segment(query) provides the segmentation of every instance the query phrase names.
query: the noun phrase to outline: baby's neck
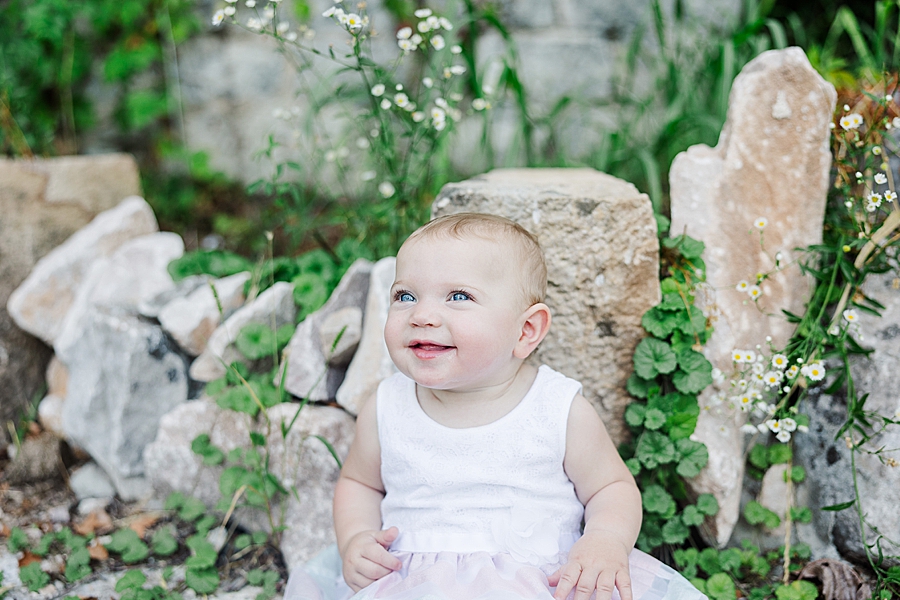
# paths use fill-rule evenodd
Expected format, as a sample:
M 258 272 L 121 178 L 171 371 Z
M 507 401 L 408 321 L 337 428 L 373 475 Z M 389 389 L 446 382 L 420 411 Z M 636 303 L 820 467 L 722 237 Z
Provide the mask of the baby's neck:
M 537 374 L 537 367 L 523 363 L 520 367 L 510 378 L 491 386 L 469 390 L 443 390 L 427 388 L 417 384 L 416 391 L 419 404 L 428 417 L 440 424 L 450 428 L 470 428 L 489 424 L 501 418 L 513 410 L 520 403 L 532 386 Z

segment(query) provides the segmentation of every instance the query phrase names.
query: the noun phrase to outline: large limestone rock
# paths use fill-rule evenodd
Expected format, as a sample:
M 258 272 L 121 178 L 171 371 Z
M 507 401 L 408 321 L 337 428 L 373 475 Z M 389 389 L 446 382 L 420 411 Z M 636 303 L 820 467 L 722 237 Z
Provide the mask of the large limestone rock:
M 107 473 L 124 500 L 142 496 L 147 489 L 142 478 L 144 471 L 142 456 L 144 447 L 155 438 L 160 418 L 188 398 L 188 382 L 185 361 L 159 327 L 127 314 L 98 307 L 87 314 L 84 332 L 61 358 L 70 369 L 67 394 L 63 409 L 63 427 L 67 436 L 87 451 Z
M 357 415 L 364 402 L 376 389 L 380 381 L 396 372 L 396 368 L 391 360 L 385 343 L 383 334 L 390 302 L 390 288 L 394 282 L 396 257 L 387 257 L 380 260 L 372 267 L 364 315 L 363 327 L 359 345 L 347 369 L 344 380 L 336 394 L 336 401 L 352 414 Z
M 91 265 L 76 294 L 75 298 L 67 312 L 61 329 L 54 342 L 54 347 L 59 355 L 67 355 L 67 350 L 82 335 L 89 313 L 97 307 L 119 309 L 136 314 L 140 303 L 174 287 L 174 283 L 167 270 L 168 263 L 184 254 L 184 243 L 179 235 L 171 232 L 160 232 L 138 237 L 123 243 L 109 258 L 99 257 Z
M 32 401 L 44 385 L 44 372 L 51 354 L 47 346 L 15 325 L 6 308 L 10 294 L 23 282 L 39 260 L 101 212 L 113 207 L 125 197 L 141 193 L 137 166 L 131 155 L 117 154 L 32 160 L 14 160 L 0 159 L 0 263 L 0 423 L 12 419 Z
M 158 231 L 158 226 L 151 208 L 141 197 L 131 196 L 112 209 L 105 211 L 40 260 L 25 280 L 9 297 L 7 309 L 18 326 L 52 345 L 62 330 L 66 317 L 76 298 L 86 276 L 97 259 L 109 257 L 128 240 Z
M 727 373 L 732 371 L 731 353 L 734 348 L 753 349 L 769 335 L 777 348 L 785 344 L 793 328 L 781 316 L 782 309 L 801 314 L 811 282 L 801 277 L 794 249 L 820 243 L 831 159 L 828 144 L 836 94 L 833 87 L 817 74 L 800 48 L 766 52 L 747 64 L 732 86 L 726 123 L 716 148 L 698 145 L 677 156 L 671 168 L 672 235 L 685 233 L 706 243 L 707 280 L 719 292 L 709 307 L 713 312 L 715 332 L 704 353 L 714 366 Z M 710 388 L 701 399 L 702 409 L 695 436 L 709 447 L 710 463 L 691 484 L 695 493 L 714 493 L 722 509 L 712 522 L 707 523 L 706 534 L 716 545 L 727 543 L 738 517 L 744 463 L 742 434 L 738 431 L 744 417 L 729 405 L 711 406 L 709 400 L 717 390 Z M 754 284 L 756 274 L 773 271 L 775 252 L 782 252 L 782 265 L 788 265 L 761 284 L 760 311 L 734 286 L 742 279 Z M 764 230 L 765 252 L 760 246 L 760 236 L 753 223 L 761 216 L 769 221 Z
M 445 186 L 433 205 L 433 217 L 465 211 L 496 214 L 512 219 L 537 236 L 547 259 L 549 285 L 546 301 L 554 315 L 550 332 L 536 352 L 536 359 L 582 382 L 585 396 L 599 412 L 614 441 L 622 442 L 627 432 L 622 416 L 629 399 L 624 385 L 632 370 L 631 358 L 635 347 L 644 334 L 640 324 L 641 316 L 659 301 L 657 230 L 649 198 L 629 183 L 590 169 L 499 169 L 479 177 Z
M 833 544 L 844 558 L 860 564 L 867 564 L 856 507 L 838 512 L 822 512 L 819 508 L 853 500 L 853 475 L 850 452 L 845 439 L 835 440 L 835 434 L 847 419 L 846 398 L 815 394 L 810 397 L 805 408 L 811 419 L 809 434 L 794 437 L 798 458 L 806 468 L 815 532 L 819 540 L 810 540 L 815 548 L 816 543 Z M 852 373 L 858 396 L 869 394 L 864 408 L 892 419 L 900 419 L 900 397 L 897 393 L 897 375 L 900 365 L 900 272 L 889 272 L 884 274 L 869 275 L 863 291 L 867 297 L 886 306 L 881 318 L 861 312 L 858 320 L 861 344 L 874 350 L 868 359 L 859 356 L 852 364 Z M 890 538 L 881 541 L 885 556 L 900 556 L 897 534 L 900 530 L 900 515 L 897 510 L 897 491 L 900 487 L 900 466 L 886 465 L 888 458 L 900 463 L 900 427 L 890 426 L 863 447 L 868 451 L 884 448 L 883 463 L 875 456 L 862 451 L 856 454 L 857 483 L 867 524 L 866 537 L 870 545 L 878 537 L 873 528 Z M 851 430 L 852 437 L 859 442 L 860 435 Z
M 260 323 L 273 326 L 276 330 L 284 325 L 293 323 L 296 315 L 296 306 L 293 300 L 293 286 L 286 282 L 278 282 L 273 286 L 266 290 L 255 299 L 236 311 L 214 331 L 202 353 L 191 363 L 190 376 L 197 381 L 208 382 L 224 376 L 228 365 L 235 361 L 247 361 L 234 346 L 234 342 L 243 327 L 251 323 Z
M 329 343 L 322 339 L 323 325 L 333 315 L 347 314 L 347 310 L 355 309 L 361 312 L 365 305 L 373 263 L 359 258 L 348 270 L 326 304 L 299 324 L 287 348 L 287 356 L 288 364 L 285 389 L 296 396 L 314 401 L 334 399 L 346 372 L 346 366 L 329 367 L 330 351 L 338 332 L 334 332 Z M 327 351 L 322 345 L 328 345 Z
M 266 446 L 271 472 L 289 489 L 296 488 L 283 508 L 279 503 L 273 507 L 276 518 L 284 512 L 284 523 L 287 527 L 283 534 L 281 548 L 290 569 L 313 556 L 334 541 L 331 509 L 334 485 L 339 473 L 338 465 L 326 447 L 316 436 L 321 436 L 331 443 L 342 460 L 346 456 L 355 431 L 354 418 L 338 408 L 310 405 L 303 408 L 286 437 L 281 436 L 281 425 L 292 421 L 300 408 L 299 403 L 284 403 L 268 409 L 271 433 Z M 250 448 L 250 431 L 265 431 L 264 422 L 252 422 L 248 415 L 220 408 L 207 397 L 180 405 L 162 418 L 156 440 L 147 446 L 144 455 L 146 473 L 158 498 L 177 491 L 197 497 L 210 507 L 220 501 L 219 478 L 227 465 L 204 466 L 201 457 L 191 451 L 191 442 L 202 433 L 209 434 L 211 443 L 226 453 L 234 448 Z M 261 511 L 242 510 L 235 513 L 238 520 L 253 528 L 269 527 Z
M 158 316 L 161 325 L 179 344 L 189 355 L 198 356 L 205 350 L 208 340 L 219 325 L 223 316 L 227 316 L 242 305 L 245 299 L 244 290 L 245 284 L 252 275 L 248 272 L 242 272 L 210 282 L 199 286 L 186 296 L 173 299 L 159 311 Z M 187 285 L 193 285 L 195 279 Z

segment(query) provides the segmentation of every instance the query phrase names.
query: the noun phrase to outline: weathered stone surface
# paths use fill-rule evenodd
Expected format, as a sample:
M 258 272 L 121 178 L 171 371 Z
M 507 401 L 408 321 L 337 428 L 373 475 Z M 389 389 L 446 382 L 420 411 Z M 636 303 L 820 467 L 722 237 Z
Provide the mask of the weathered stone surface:
M 48 364 L 45 377 L 48 394 L 54 394 L 64 398 L 67 392 L 68 380 L 68 370 L 64 364 L 54 355 Z
M 269 409 L 268 415 L 272 425 L 268 446 L 271 470 L 288 488 L 297 487 L 297 498 L 292 496 L 285 508 L 285 523 L 288 527 L 283 536 L 282 549 L 289 567 L 297 565 L 334 541 L 331 509 L 333 490 L 339 471 L 336 462 L 322 442 L 313 436 L 320 435 L 331 443 L 340 457 L 345 458 L 355 430 L 354 419 L 338 408 L 308 405 L 303 409 L 286 438 L 281 437 L 281 423 L 291 421 L 300 407 L 299 403 L 285 403 Z M 145 464 L 147 475 L 158 497 L 164 497 L 175 490 L 201 499 L 208 506 L 214 506 L 221 498 L 218 482 L 224 466 L 206 466 L 190 447 L 194 438 L 202 433 L 209 433 L 211 443 L 225 452 L 238 448 L 250 448 L 249 433 L 260 426 L 251 424 L 248 415 L 219 408 L 212 400 L 206 398 L 181 405 L 162 419 L 157 437 L 145 450 Z M 236 518 L 252 527 L 267 527 L 266 521 L 261 514 L 244 510 L 237 513 Z M 276 514 L 280 514 L 280 506 L 275 505 Z
M 793 327 L 781 317 L 781 309 L 801 314 L 809 292 L 809 281 L 802 279 L 793 249 L 820 242 L 831 158 L 828 145 L 833 110 L 836 99 L 834 88 L 817 74 L 800 48 L 765 52 L 748 64 L 735 81 L 730 95 L 728 117 L 716 148 L 698 145 L 677 156 L 670 171 L 673 236 L 683 233 L 706 243 L 707 281 L 720 292 L 714 300 L 715 333 L 704 351 L 714 366 L 726 373 L 732 371 L 731 353 L 734 348 L 754 349 L 769 334 L 775 347 L 784 346 Z M 738 516 L 743 465 L 742 438 L 738 430 L 744 416 L 727 405 L 708 406 L 715 389 L 709 389 L 700 400 L 710 410 L 702 410 L 695 437 L 709 446 L 710 462 L 701 475 L 690 482 L 695 493 L 712 492 L 722 508 L 709 527 L 713 543 L 724 545 L 728 540 Z M 780 250 L 785 267 L 763 282 L 758 311 L 743 293 L 734 289 L 740 279 L 755 283 L 755 275 L 775 269 L 772 257 Z M 766 218 L 764 252 L 753 222 L 760 217 Z
M 496 214 L 512 219 L 537 236 L 547 260 L 549 282 L 546 302 L 554 315 L 550 332 L 535 354 L 535 360 L 546 364 L 582 382 L 585 396 L 599 412 L 614 441 L 622 442 L 627 432 L 622 416 L 629 399 L 624 385 L 632 370 L 631 358 L 635 347 L 644 334 L 640 324 L 642 315 L 659 301 L 658 268 L 658 245 L 655 222 L 649 198 L 629 183 L 590 169 L 499 169 L 479 177 L 444 187 L 432 207 L 433 217 L 466 211 Z
M 10 294 L 23 282 L 39 260 L 101 212 L 114 206 L 125 197 L 141 193 L 136 163 L 130 155 L 118 154 L 31 160 L 0 160 L 0 237 L 0 359 L 0 423 L 17 417 L 17 412 L 24 410 L 44 384 L 44 371 L 51 354 L 47 346 L 15 325 L 6 308 Z M 6 438 L 6 431 L 1 431 L 0 438 Z
M 47 431 L 38 436 L 24 439 L 17 449 L 4 473 L 4 478 L 14 484 L 28 483 L 60 476 L 61 461 L 59 450 L 60 439 Z
M 87 463 L 70 474 L 69 481 L 69 486 L 79 500 L 90 498 L 107 498 L 112 497 L 115 493 L 115 489 L 106 472 L 93 461 Z
M 117 314 L 100 306 L 88 313 L 83 334 L 62 359 L 70 368 L 69 386 L 63 413 L 63 426 L 68 437 L 86 450 L 111 478 L 120 496 L 130 498 L 143 492 L 144 486 L 140 480 L 143 473 L 142 454 L 145 446 L 154 439 L 160 417 L 187 400 L 188 388 L 185 361 L 159 327 L 148 323 L 128 314 Z
M 330 318 L 344 314 L 346 310 L 357 310 L 360 315 L 366 300 L 373 263 L 359 258 L 348 270 L 326 304 L 299 324 L 287 348 L 288 365 L 285 389 L 296 396 L 306 398 L 313 401 L 334 399 L 339 386 L 344 379 L 347 364 L 329 367 L 330 349 L 339 331 L 330 332 L 324 325 Z M 343 345 L 336 354 L 346 354 L 347 346 Z
M 843 557 L 858 564 L 867 564 L 855 508 L 837 512 L 822 512 L 821 507 L 854 500 L 850 451 L 844 439 L 835 440 L 835 435 L 847 418 L 846 399 L 822 394 L 811 394 L 803 409 L 810 415 L 810 433 L 794 437 L 797 459 L 807 469 L 807 482 L 816 535 L 823 544 L 834 544 Z M 881 318 L 861 312 L 858 321 L 861 343 L 875 350 L 868 360 L 861 357 L 851 364 L 857 395 L 869 394 L 864 408 L 891 418 L 900 418 L 900 398 L 897 394 L 897 375 L 900 365 L 900 273 L 890 272 L 880 275 L 869 275 L 863 290 L 867 297 L 886 306 Z M 900 489 L 900 468 L 881 463 L 877 457 L 858 451 L 856 455 L 857 482 L 867 523 L 895 541 L 900 528 L 896 490 Z M 882 458 L 900 461 L 900 427 L 889 427 L 864 447 L 869 450 L 888 449 Z M 885 555 L 900 556 L 900 547 L 882 539 Z M 867 526 L 866 536 L 869 544 L 875 540 L 876 534 Z M 860 436 L 854 432 L 852 437 L 858 441 Z
M 777 528 L 766 530 L 771 534 L 778 536 L 783 536 L 785 532 L 784 520 L 788 509 L 788 485 L 786 480 L 787 464 L 777 464 L 770 467 L 766 472 L 763 478 L 759 495 L 757 500 L 764 507 L 772 511 L 782 519 L 782 523 Z M 792 498 L 791 506 L 796 505 Z
M 144 300 L 139 303 L 137 308 L 139 313 L 144 316 L 150 318 L 157 318 L 161 310 L 171 302 L 179 298 L 185 298 L 200 287 L 208 284 L 213 278 L 208 275 L 194 275 L 185 278 L 176 283 L 174 287 L 162 292 L 151 298 Z
M 235 361 L 247 361 L 233 345 L 234 340 L 244 326 L 251 323 L 273 324 L 276 329 L 284 325 L 293 323 L 296 315 L 296 306 L 292 298 L 293 286 L 286 282 L 278 282 L 273 286 L 266 290 L 255 299 L 236 311 L 214 331 L 202 353 L 191 363 L 190 376 L 195 380 L 207 382 L 225 376 L 226 366 Z
M 53 344 L 57 354 L 64 355 L 82 334 L 88 318 L 87 313 L 98 307 L 124 310 L 136 314 L 139 303 L 173 287 L 174 283 L 166 268 L 169 262 L 183 255 L 184 245 L 180 236 L 170 232 L 160 232 L 141 236 L 125 242 L 108 258 L 99 256 L 90 266 L 64 318 L 63 324 Z
M 141 197 L 133 196 L 124 200 L 117 206 L 98 215 L 93 221 L 73 235 L 62 244 L 40 259 L 26 279 L 9 297 L 7 309 L 18 326 L 52 345 L 61 330 L 66 316 L 73 303 L 84 278 L 94 261 L 102 257 L 109 257 L 126 241 L 158 230 L 157 222 L 149 205 Z
M 375 390 L 380 381 L 396 372 L 396 368 L 391 360 L 383 336 L 390 300 L 389 291 L 395 276 L 395 257 L 387 257 L 378 261 L 372 268 L 366 302 L 361 338 L 356 352 L 348 367 L 344 380 L 336 394 L 336 401 L 353 415 L 357 415 L 365 401 Z
M 226 317 L 243 304 L 245 299 L 244 288 L 251 275 L 249 272 L 243 272 L 213 281 L 208 285 L 201 285 L 185 297 L 175 298 L 159 311 L 158 318 L 163 329 L 172 336 L 187 353 L 193 356 L 201 354 L 205 348 L 210 337 L 219 325 L 222 318 L 219 308 L 219 302 Z M 215 286 L 216 294 L 214 295 L 210 285 Z
M 347 307 L 332 314 L 324 320 L 320 329 L 320 341 L 322 353 L 328 356 L 327 362 L 330 367 L 346 367 L 352 359 L 361 338 L 363 316 L 362 309 L 355 307 Z
M 62 424 L 63 419 L 62 414 L 65 397 L 53 394 L 49 394 L 41 400 L 38 406 L 38 420 L 43 428 L 57 437 L 61 439 L 65 439 L 65 433 Z

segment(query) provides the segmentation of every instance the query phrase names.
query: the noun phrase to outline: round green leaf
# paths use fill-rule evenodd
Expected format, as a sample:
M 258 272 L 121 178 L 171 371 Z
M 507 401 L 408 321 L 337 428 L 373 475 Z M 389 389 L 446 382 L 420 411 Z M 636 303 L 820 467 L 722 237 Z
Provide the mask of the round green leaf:
M 679 312 L 665 311 L 654 307 L 645 313 L 642 318 L 641 324 L 646 331 L 655 337 L 663 339 L 669 336 L 679 323 Z
M 642 501 L 644 510 L 650 513 L 666 514 L 674 510 L 675 506 L 674 498 L 661 486 L 657 485 L 650 485 L 642 492 Z
M 643 379 L 633 372 L 627 381 L 626 388 L 629 393 L 636 398 L 645 399 L 649 396 L 650 390 L 655 387 L 658 387 L 655 381 Z
M 624 462 L 632 475 L 632 476 L 636 476 L 640 473 L 641 469 L 640 461 L 634 457 L 629 459 Z
M 676 356 L 669 345 L 663 341 L 652 338 L 644 338 L 638 345 L 635 351 L 633 359 L 636 373 L 641 377 L 648 380 L 655 378 L 660 373 L 664 374 L 672 372 L 677 364 Z
M 687 538 L 689 534 L 689 530 L 680 519 L 671 519 L 662 527 L 662 535 L 665 543 L 675 545 L 683 543 Z
M 169 556 L 177 551 L 178 543 L 173 535 L 171 527 L 164 527 L 155 531 L 151 539 L 151 546 L 153 553 L 159 556 Z
M 705 515 L 710 516 L 717 514 L 719 509 L 718 503 L 715 497 L 711 494 L 700 494 L 697 499 L 696 504 L 698 510 Z
M 712 365 L 701 353 L 691 350 L 680 353 L 677 357 L 679 368 L 673 376 L 673 382 L 678 390 L 684 394 L 697 394 L 712 383 Z
M 707 581 L 706 592 L 708 597 L 712 600 L 735 600 L 736 596 L 736 589 L 733 580 L 726 573 L 718 573 L 711 576 Z
M 701 524 L 705 517 L 696 506 L 690 505 L 684 508 L 681 517 L 686 526 L 697 526 Z
M 277 353 L 277 342 L 275 334 L 268 325 L 260 323 L 248 323 L 239 332 L 235 340 L 235 345 L 240 352 L 247 358 L 251 360 L 257 360 Z
M 624 417 L 627 424 L 632 427 L 638 427 L 643 424 L 646 412 L 646 406 L 639 403 L 633 403 L 628 405 L 624 413 Z
M 674 444 L 668 437 L 658 432 L 646 431 L 640 438 L 635 452 L 636 456 L 641 462 L 645 466 L 650 469 L 654 469 L 661 464 L 665 464 L 674 461 L 676 456 Z
M 646 411 L 644 421 L 644 428 L 651 430 L 656 430 L 663 426 L 666 422 L 667 418 L 666 414 L 660 410 L 655 408 L 651 408 Z
M 140 589 L 146 581 L 146 576 L 138 569 L 133 569 L 126 572 L 117 582 L 115 586 L 115 591 L 120 593 L 130 589 Z
M 707 463 L 709 458 L 708 451 L 704 444 L 687 439 L 680 439 L 675 442 L 675 448 L 679 457 L 678 464 L 675 471 L 681 476 L 687 478 L 696 477 Z
M 303 313 L 308 314 L 318 309 L 328 300 L 329 294 L 329 290 L 322 276 L 312 273 L 302 273 L 291 281 L 294 286 L 293 293 L 294 303 L 303 308 Z
M 199 569 L 190 569 L 186 569 L 185 584 L 199 594 L 210 594 L 216 590 L 219 584 L 219 576 L 215 568 Z

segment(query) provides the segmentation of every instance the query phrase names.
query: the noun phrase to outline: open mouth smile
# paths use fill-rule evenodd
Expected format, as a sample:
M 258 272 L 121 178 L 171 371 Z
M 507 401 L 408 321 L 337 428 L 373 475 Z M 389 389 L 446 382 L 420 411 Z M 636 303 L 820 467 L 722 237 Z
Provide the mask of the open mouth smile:
M 445 354 L 455 349 L 455 347 L 443 345 L 428 341 L 421 341 L 415 340 L 409 344 L 409 347 L 417 358 L 424 359 L 431 359 Z

